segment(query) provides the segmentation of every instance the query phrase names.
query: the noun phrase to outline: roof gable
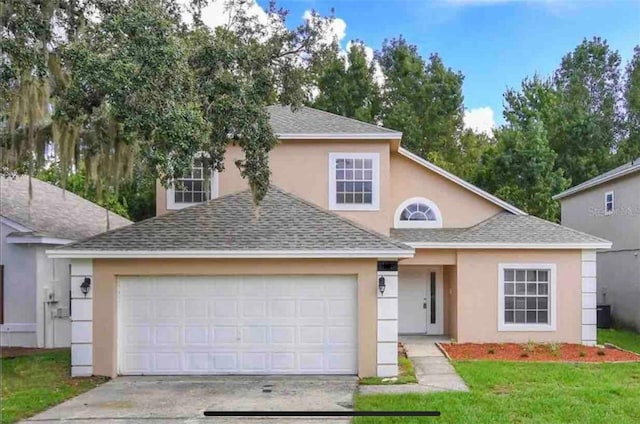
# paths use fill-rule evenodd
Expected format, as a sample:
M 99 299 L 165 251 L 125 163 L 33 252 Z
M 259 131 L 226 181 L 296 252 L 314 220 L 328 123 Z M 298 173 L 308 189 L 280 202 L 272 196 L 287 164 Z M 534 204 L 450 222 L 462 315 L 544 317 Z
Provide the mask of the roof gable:
M 426 168 L 440 176 L 458 185 L 480 197 L 498 206 L 503 209 L 516 215 L 527 215 L 527 213 L 487 192 L 428 161 L 412 153 L 407 149 L 400 147 L 398 151 L 399 154 Z
M 53 255 L 63 257 L 74 257 L 80 252 L 92 252 L 90 257 L 119 257 L 135 255 L 154 257 L 161 255 L 199 257 L 375 257 L 382 255 L 413 256 L 413 250 L 404 244 L 370 230 L 282 190 L 272 187 L 258 208 L 253 205 L 253 197 L 249 190 L 221 197 L 204 203 L 139 222 L 130 226 L 115 230 L 49 252 Z

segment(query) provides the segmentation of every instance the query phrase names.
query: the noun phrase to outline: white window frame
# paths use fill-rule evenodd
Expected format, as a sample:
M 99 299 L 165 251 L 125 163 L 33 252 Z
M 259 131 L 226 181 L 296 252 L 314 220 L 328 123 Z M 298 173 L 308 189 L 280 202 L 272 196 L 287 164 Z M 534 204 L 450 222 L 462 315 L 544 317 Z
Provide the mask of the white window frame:
M 432 201 L 426 198 L 420 197 L 413 197 L 402 202 L 395 211 L 394 220 L 394 228 L 442 228 L 443 224 L 442 215 L 437 205 Z M 427 205 L 434 213 L 436 217 L 436 221 L 401 221 L 401 215 L 405 208 L 414 203 L 421 203 Z
M 556 331 L 557 306 L 556 273 L 556 265 L 551 263 L 500 263 L 498 266 L 498 331 L 505 332 L 531 331 L 532 332 L 539 331 L 543 332 Z M 504 279 L 505 269 L 532 270 L 549 270 L 549 287 L 548 294 L 549 298 L 548 307 L 548 324 L 520 323 L 505 323 L 504 292 Z
M 363 153 L 341 152 L 331 152 L 329 155 L 329 185 L 328 189 L 329 197 L 329 209 L 336 211 L 379 211 L 379 197 L 380 164 L 379 153 Z M 336 200 L 336 159 L 368 159 L 372 160 L 372 200 L 371 204 L 339 204 Z
M 175 189 L 172 183 L 166 190 L 166 204 L 167 210 L 178 210 L 198 204 L 203 202 L 193 202 L 189 203 L 179 202 L 175 202 Z M 206 200 L 216 199 L 219 195 L 219 173 L 216 169 L 211 172 L 210 187 L 210 197 Z
M 605 193 L 604 200 L 604 211 L 605 215 L 610 215 L 614 213 L 615 207 L 615 198 L 614 193 L 613 191 L 609 191 Z M 608 210 L 607 206 L 610 202 L 611 205 L 611 210 Z M 609 195 L 611 195 L 611 202 L 607 200 Z

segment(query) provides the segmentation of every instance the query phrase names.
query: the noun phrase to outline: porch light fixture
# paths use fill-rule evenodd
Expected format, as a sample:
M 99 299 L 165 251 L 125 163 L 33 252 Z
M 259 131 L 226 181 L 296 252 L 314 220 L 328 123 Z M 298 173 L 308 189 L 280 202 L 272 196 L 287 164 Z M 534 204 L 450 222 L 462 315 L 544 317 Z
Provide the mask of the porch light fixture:
M 378 280 L 378 287 L 381 295 L 383 295 L 386 288 L 385 278 L 381 276 Z
M 85 297 L 86 297 L 89 291 L 89 289 L 91 285 L 91 280 L 89 277 L 85 277 L 83 281 L 80 286 L 81 291 Z

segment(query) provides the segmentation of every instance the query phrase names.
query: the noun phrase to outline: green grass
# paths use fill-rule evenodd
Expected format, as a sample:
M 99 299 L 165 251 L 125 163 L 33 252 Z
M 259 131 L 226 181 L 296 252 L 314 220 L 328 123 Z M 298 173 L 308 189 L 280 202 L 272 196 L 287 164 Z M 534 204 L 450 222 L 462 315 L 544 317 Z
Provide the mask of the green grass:
M 1 358 L 2 393 L 1 420 L 2 424 L 11 423 L 26 418 L 51 407 L 65 400 L 87 391 L 104 382 L 106 378 L 95 377 L 71 379 L 70 374 L 70 350 L 64 350 L 14 358 Z
M 598 329 L 598 344 L 611 343 L 623 349 L 635 352 L 640 353 L 640 334 L 628 330 L 606 329 Z
M 396 381 L 383 381 L 383 378 L 379 377 L 369 377 L 361 379 L 360 382 L 361 385 L 379 385 L 400 384 L 404 384 L 417 383 L 417 381 L 413 364 L 409 359 L 403 356 L 398 356 L 398 362 L 399 374 Z
M 364 411 L 377 410 L 439 410 L 443 415 L 439 418 L 377 418 L 361 417 L 356 419 L 355 423 L 425 423 L 431 421 L 445 423 L 554 423 L 563 422 L 586 423 L 640 423 L 640 364 L 593 364 L 531 363 L 480 361 L 464 361 L 453 364 L 471 389 L 470 393 L 438 393 L 426 395 L 415 394 L 393 395 L 357 395 L 355 409 Z

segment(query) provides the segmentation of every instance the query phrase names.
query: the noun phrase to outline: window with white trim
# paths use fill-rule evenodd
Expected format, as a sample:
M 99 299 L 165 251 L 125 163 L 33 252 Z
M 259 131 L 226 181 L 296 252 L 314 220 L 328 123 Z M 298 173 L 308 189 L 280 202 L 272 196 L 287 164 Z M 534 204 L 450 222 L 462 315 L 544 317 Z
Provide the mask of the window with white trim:
M 190 171 L 182 178 L 178 178 L 167 190 L 167 209 L 179 209 L 209 200 L 217 197 L 217 190 L 218 178 L 217 171 L 210 172 L 210 181 L 205 180 L 206 175 L 203 163 L 202 158 L 196 157 Z
M 555 330 L 555 264 L 500 264 L 499 269 L 500 276 L 499 281 L 499 331 L 550 331 Z
M 420 197 L 415 197 L 406 200 L 400 204 L 395 213 L 394 220 L 395 228 L 442 228 L 442 216 L 439 209 L 435 203 L 428 199 Z
M 605 214 L 608 215 L 613 213 L 614 211 L 615 205 L 614 200 L 614 192 L 612 191 L 608 191 L 610 192 L 605 193 Z
M 329 153 L 329 207 L 333 210 L 377 210 L 379 206 L 379 153 Z

